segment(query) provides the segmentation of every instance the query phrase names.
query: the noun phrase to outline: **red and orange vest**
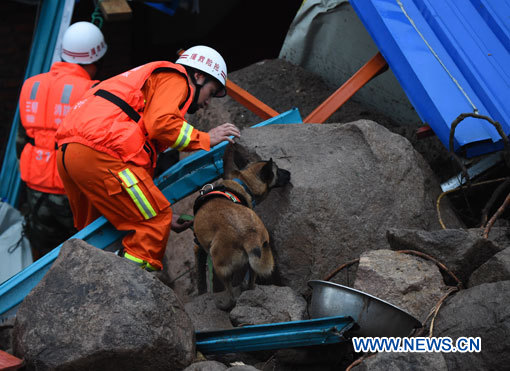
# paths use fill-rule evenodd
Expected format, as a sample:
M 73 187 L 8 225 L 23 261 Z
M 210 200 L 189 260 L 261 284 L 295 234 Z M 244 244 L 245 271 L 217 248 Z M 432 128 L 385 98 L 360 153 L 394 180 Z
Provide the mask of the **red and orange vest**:
M 67 117 L 65 123 L 59 130 L 57 134 L 58 144 L 73 143 L 80 143 L 119 159 L 147 168 L 155 166 L 155 148 L 148 138 L 143 119 L 143 111 L 145 104 L 144 96 L 142 90 L 145 82 L 155 70 L 171 70 L 182 74 L 188 82 L 188 93 L 186 101 L 180 106 L 180 112 L 184 117 L 193 99 L 194 89 L 184 67 L 180 65 L 164 61 L 148 63 L 106 80 L 102 82 L 88 92 L 75 106 L 72 111 Z M 124 109 L 110 100 L 109 95 L 124 105 Z
M 21 122 L 25 129 L 28 136 L 31 140 L 25 146 L 20 157 L 20 171 L 21 179 L 32 189 L 46 193 L 61 194 L 65 193 L 63 185 L 57 170 L 56 159 L 56 143 L 55 134 L 63 119 L 77 101 L 78 102 L 96 81 L 91 80 L 90 75 L 78 64 L 63 62 L 55 62 L 49 72 L 30 77 L 24 83 L 22 87 L 19 102 L 19 107 Z

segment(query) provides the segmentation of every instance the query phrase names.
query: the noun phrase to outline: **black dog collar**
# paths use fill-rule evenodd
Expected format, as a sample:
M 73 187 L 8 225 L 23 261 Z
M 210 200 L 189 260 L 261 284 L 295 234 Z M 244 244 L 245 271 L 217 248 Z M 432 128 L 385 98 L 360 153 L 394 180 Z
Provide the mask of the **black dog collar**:
M 251 197 L 252 201 L 252 207 L 253 209 L 256 205 L 256 203 L 255 198 L 247 186 L 241 179 L 237 178 L 233 178 L 232 180 L 241 185 L 244 189 L 247 194 Z

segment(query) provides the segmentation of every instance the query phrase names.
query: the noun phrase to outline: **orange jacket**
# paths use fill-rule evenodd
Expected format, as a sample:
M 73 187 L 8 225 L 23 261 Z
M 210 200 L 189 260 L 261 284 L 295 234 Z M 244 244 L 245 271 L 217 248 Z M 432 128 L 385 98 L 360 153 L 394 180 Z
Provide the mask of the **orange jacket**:
M 197 130 L 187 123 L 184 117 L 193 99 L 195 90 L 190 82 L 183 66 L 160 60 L 143 65 L 104 81 L 87 93 L 81 101 L 77 103 L 57 132 L 57 138 L 59 146 L 65 143 L 80 143 L 119 159 L 147 168 L 155 165 L 155 154 L 169 147 L 187 151 L 202 149 L 209 150 L 210 140 L 208 134 Z M 119 97 L 124 106 L 119 105 Z M 111 101 L 117 99 L 117 103 Z
M 55 134 L 65 115 L 70 111 L 72 107 L 96 81 L 91 80 L 90 75 L 78 64 L 63 62 L 55 62 L 49 72 L 41 74 L 28 78 L 22 86 L 19 103 L 21 122 L 25 129 L 27 136 L 33 139 L 25 145 L 20 158 L 20 171 L 21 179 L 31 188 L 45 193 L 64 194 L 64 188 L 56 167 L 55 149 L 56 145 Z

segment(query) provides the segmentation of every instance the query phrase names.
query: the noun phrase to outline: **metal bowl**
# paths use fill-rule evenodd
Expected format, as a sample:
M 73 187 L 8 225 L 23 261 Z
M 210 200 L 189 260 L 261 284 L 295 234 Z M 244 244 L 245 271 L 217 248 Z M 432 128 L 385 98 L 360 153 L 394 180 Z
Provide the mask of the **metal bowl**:
M 307 283 L 312 289 L 312 296 L 310 308 L 310 316 L 313 318 L 318 318 L 345 315 L 352 317 L 359 326 L 359 329 L 350 331 L 352 336 L 365 337 L 404 337 L 409 336 L 412 330 L 423 326 L 420 321 L 405 311 L 396 306 L 371 295 L 355 289 L 331 282 L 318 280 L 312 280 Z

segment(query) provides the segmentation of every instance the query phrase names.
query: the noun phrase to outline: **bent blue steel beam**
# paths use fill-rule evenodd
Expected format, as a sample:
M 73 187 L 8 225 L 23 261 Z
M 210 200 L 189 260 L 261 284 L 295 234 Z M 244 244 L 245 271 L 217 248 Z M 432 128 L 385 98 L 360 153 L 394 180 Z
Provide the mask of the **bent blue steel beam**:
M 253 325 L 224 330 L 208 331 L 201 331 L 195 332 L 197 350 L 205 354 L 216 354 L 266 350 L 339 343 L 347 340 L 343 335 L 355 325 L 354 320 L 348 315 L 305 320 Z
M 180 161 L 168 169 L 156 179 L 155 183 L 165 196 L 172 204 L 200 189 L 203 185 L 211 182 L 221 177 L 223 173 L 223 155 L 228 142 L 223 142 L 212 148 L 209 152 L 201 150 Z M 60 252 L 62 244 L 57 247 L 0 285 L 0 318 L 12 315 L 28 293 L 32 290 L 48 271 Z M 69 239 L 81 239 L 97 248 L 104 249 L 123 237 L 126 233 L 115 229 L 104 217 L 100 217 L 82 230 L 75 234 Z M 302 123 L 302 119 L 298 109 L 294 108 L 286 112 L 251 127 L 259 127 L 272 124 L 289 124 Z
M 32 76 L 49 71 L 52 63 L 53 55 L 59 31 L 65 4 L 65 0 L 43 0 L 40 5 L 40 9 L 36 31 L 33 38 L 30 55 L 25 73 L 24 80 Z M 16 154 L 16 139 L 20 120 L 19 115 L 19 106 L 17 106 L 12 124 L 8 141 L 4 154 L 0 178 L 0 198 L 14 207 L 17 207 L 20 183 L 20 177 L 18 160 Z
M 510 107 L 507 96 L 510 89 L 510 25 L 510 0 L 441 0 L 349 0 L 352 6 L 371 36 L 422 120 L 430 126 L 448 150 L 451 124 L 462 113 L 475 112 L 498 121 L 507 136 L 510 132 Z M 503 142 L 495 127 L 484 120 L 469 117 L 458 125 L 455 131 L 454 151 L 465 152 L 467 158 L 503 149 Z

